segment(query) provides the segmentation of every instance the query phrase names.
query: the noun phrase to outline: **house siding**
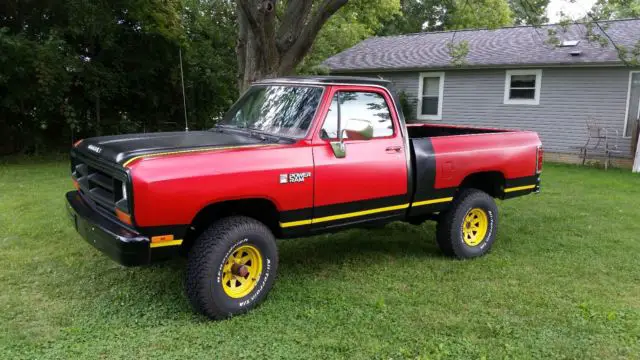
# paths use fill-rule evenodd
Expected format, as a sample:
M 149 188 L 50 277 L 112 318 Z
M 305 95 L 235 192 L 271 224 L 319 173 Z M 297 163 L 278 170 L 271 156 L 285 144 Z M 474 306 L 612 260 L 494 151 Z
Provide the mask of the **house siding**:
M 630 157 L 631 139 L 621 137 L 624 131 L 629 75 L 629 69 L 612 67 L 572 68 L 542 68 L 540 103 L 536 105 L 503 104 L 506 69 L 458 70 L 445 71 L 442 120 L 432 120 L 428 122 L 537 131 L 540 136 L 546 151 L 561 153 L 577 153 L 577 147 L 583 146 L 587 138 L 586 121 L 592 119 L 601 126 L 619 131 L 618 144 L 622 157 Z M 415 120 L 419 82 L 419 72 L 386 72 L 382 73 L 357 74 L 363 76 L 382 77 L 393 82 L 397 91 L 404 91 L 413 105 Z

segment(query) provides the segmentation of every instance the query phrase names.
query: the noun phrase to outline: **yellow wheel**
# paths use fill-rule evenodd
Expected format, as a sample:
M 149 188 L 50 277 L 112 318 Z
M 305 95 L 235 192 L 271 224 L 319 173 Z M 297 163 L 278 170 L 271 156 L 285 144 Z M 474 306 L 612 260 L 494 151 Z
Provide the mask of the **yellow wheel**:
M 238 248 L 232 253 L 228 257 L 223 268 L 223 273 L 222 284 L 225 294 L 232 298 L 241 298 L 246 296 L 253 291 L 260 279 L 263 265 L 262 260 L 262 256 L 259 250 L 255 247 L 251 245 L 243 245 Z
M 489 225 L 488 216 L 484 210 L 479 208 L 471 208 L 464 217 L 463 225 L 462 223 L 463 241 L 469 246 L 474 247 L 478 245 L 485 239 Z
M 450 208 L 439 215 L 436 232 L 438 245 L 444 254 L 461 259 L 471 259 L 488 253 L 496 239 L 498 223 L 498 208 L 492 196 L 478 189 L 463 189 L 456 196 Z
M 269 228 L 258 220 L 242 216 L 231 216 L 216 221 L 198 237 L 189 251 L 186 273 L 185 290 L 194 310 L 213 319 L 223 319 L 244 313 L 254 308 L 265 299 L 275 281 L 278 264 L 278 251 L 275 238 Z

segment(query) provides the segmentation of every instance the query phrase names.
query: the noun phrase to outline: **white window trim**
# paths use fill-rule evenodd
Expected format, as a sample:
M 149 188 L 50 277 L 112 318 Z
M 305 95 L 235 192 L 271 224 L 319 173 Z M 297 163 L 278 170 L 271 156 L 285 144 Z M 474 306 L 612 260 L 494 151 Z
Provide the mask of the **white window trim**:
M 506 70 L 505 80 L 504 95 L 503 104 L 527 105 L 539 105 L 540 99 L 541 85 L 542 73 L 542 69 L 529 69 L 525 70 Z M 511 75 L 536 75 L 536 83 L 534 99 L 511 99 L 509 98 L 511 86 Z
M 418 120 L 442 120 L 442 111 L 444 99 L 443 96 L 444 90 L 445 72 L 425 72 L 419 74 L 419 88 L 418 93 L 417 112 L 416 112 Z M 439 92 L 438 111 L 437 115 L 425 115 L 421 114 L 422 109 L 423 93 L 423 85 L 425 77 L 440 77 L 439 88 Z
M 624 126 L 622 130 L 622 137 L 627 139 L 631 138 L 631 135 L 626 135 L 625 133 L 627 128 L 629 117 L 629 110 L 631 98 L 631 94 L 632 78 L 634 73 L 640 73 L 640 71 L 630 71 L 629 74 L 628 89 L 627 94 L 627 98 L 625 110 L 625 117 Z M 638 111 L 640 114 L 640 107 L 639 105 Z

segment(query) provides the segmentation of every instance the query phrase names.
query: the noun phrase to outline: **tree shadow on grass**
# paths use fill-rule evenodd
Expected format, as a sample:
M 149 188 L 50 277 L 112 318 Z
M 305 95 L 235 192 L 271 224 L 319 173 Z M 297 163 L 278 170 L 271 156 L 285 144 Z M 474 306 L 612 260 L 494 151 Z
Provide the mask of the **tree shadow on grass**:
M 139 268 L 125 268 L 109 263 L 108 258 L 96 257 L 87 265 L 87 277 L 93 281 L 84 281 L 85 291 L 98 295 L 87 304 L 91 313 L 107 319 L 128 322 L 134 312 L 136 323 L 153 322 L 159 319 L 170 319 L 178 321 L 206 321 L 205 318 L 194 314 L 184 292 L 184 274 L 186 267 L 186 260 L 182 258 Z M 435 225 L 428 223 L 418 227 L 396 222 L 380 228 L 368 229 L 357 229 L 301 239 L 283 240 L 278 242 L 280 264 L 278 272 L 282 277 L 309 276 L 323 276 L 329 268 L 352 262 L 360 262 L 372 265 L 377 263 L 399 261 L 410 258 L 437 258 L 442 256 L 435 243 Z
M 421 257 L 437 258 L 442 256 L 435 242 L 435 223 L 426 223 L 420 226 L 415 226 L 403 223 L 393 223 L 380 228 L 349 230 L 331 234 L 322 235 L 306 239 L 284 240 L 279 242 L 280 273 L 286 272 L 288 268 L 295 268 L 297 273 L 312 273 L 323 267 L 355 261 L 362 261 L 368 264 L 412 258 Z

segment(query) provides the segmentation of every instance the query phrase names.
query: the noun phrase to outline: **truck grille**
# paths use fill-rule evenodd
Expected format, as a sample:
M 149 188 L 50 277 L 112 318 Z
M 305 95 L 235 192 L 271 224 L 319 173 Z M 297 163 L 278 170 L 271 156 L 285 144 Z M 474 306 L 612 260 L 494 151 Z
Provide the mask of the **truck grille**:
M 72 176 L 78 183 L 83 198 L 96 208 L 110 215 L 115 216 L 116 207 L 126 210 L 128 208 L 126 199 L 123 193 L 123 180 L 122 180 L 87 162 L 75 156 L 72 160 Z

